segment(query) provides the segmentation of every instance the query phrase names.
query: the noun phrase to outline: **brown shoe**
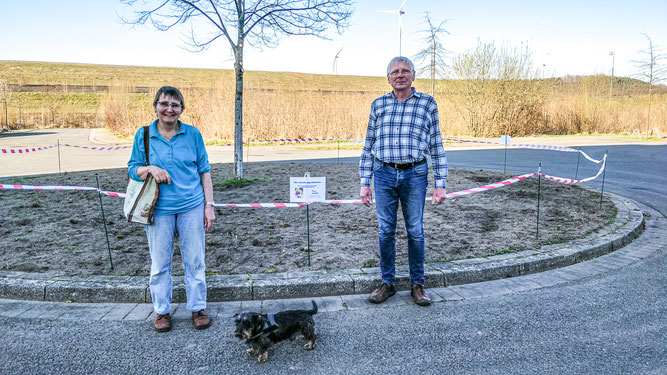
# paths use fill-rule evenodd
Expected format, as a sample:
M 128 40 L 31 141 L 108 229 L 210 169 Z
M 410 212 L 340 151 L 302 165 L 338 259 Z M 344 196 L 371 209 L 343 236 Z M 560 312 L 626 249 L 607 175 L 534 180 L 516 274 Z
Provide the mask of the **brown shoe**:
M 206 313 L 204 309 L 201 310 L 196 312 L 192 312 L 192 316 L 194 327 L 198 330 L 200 330 L 208 328 L 211 324 L 211 320 L 210 318 Z
M 154 323 L 154 327 L 156 331 L 161 332 L 165 332 L 170 331 L 172 327 L 171 318 L 171 317 L 169 313 L 165 314 L 156 314 L 156 317 Z
M 369 295 L 369 302 L 378 304 L 383 302 L 387 300 L 391 296 L 392 296 L 396 293 L 395 286 L 389 284 L 383 283 Z
M 426 306 L 430 305 L 430 298 L 427 293 L 422 284 L 413 284 L 411 287 L 411 294 L 416 304 L 422 306 Z

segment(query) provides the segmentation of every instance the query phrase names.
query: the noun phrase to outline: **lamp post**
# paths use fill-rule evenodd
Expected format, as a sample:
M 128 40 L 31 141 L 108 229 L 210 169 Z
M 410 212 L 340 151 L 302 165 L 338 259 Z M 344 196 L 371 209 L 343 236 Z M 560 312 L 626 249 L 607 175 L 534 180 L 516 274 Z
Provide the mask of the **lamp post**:
M 22 110 L 20 96 L 17 98 L 18 102 L 19 118 L 19 122 L 16 128 L 23 128 L 22 123 L 22 117 L 21 108 Z
M 611 107 L 611 103 L 613 86 L 614 69 L 615 55 L 615 54 L 612 50 L 609 55 L 612 56 L 612 66 L 610 79 L 610 83 L 609 102 L 609 108 Z
M 6 96 L 4 96 L 3 99 L 4 108 L 5 116 L 5 125 L 9 130 L 8 119 L 8 111 L 7 107 L 8 101 Z

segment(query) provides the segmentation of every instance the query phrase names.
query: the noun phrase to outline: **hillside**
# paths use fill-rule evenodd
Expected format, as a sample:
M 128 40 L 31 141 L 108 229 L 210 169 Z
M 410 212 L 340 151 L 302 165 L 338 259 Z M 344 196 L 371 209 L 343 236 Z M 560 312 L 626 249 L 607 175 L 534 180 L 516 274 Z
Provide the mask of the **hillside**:
M 198 125 L 209 141 L 233 139 L 235 81 L 233 70 L 176 68 L 10 61 L 0 61 L 0 93 L 6 110 L 0 121 L 1 126 L 38 128 L 61 127 L 105 127 L 122 136 L 132 135 L 136 127 L 153 119 L 152 95 L 162 85 L 178 86 L 185 94 L 188 109 L 182 120 Z M 667 131 L 667 86 L 655 86 L 650 103 L 647 83 L 631 78 L 597 75 L 527 80 L 503 81 L 437 80 L 433 94 L 438 102 L 442 133 L 452 136 L 494 137 L 500 134 L 515 135 L 594 133 L 631 133 L 638 128 L 645 135 L 655 128 L 662 134 Z M 243 107 L 244 137 L 262 139 L 308 137 L 362 138 L 366 129 L 369 107 L 374 98 L 390 91 L 386 78 L 280 72 L 246 71 L 244 77 L 244 103 Z M 418 78 L 414 86 L 420 91 L 430 93 L 430 81 Z M 651 118 L 647 119 L 649 103 Z

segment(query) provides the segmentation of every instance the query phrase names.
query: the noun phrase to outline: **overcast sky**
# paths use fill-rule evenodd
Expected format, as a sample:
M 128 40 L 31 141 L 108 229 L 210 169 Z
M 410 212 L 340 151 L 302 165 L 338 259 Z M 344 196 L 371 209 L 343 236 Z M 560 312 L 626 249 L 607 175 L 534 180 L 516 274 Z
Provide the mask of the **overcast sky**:
M 639 58 L 638 51 L 649 46 L 643 33 L 648 34 L 656 45 L 667 46 L 667 1 L 569 1 L 526 1 L 518 0 L 488 1 L 406 0 L 403 19 L 404 30 L 402 46 L 403 55 L 412 57 L 423 45 L 419 31 L 424 29 L 423 16 L 427 10 L 435 21 L 447 20 L 445 28 L 450 34 L 443 36 L 444 46 L 454 54 L 473 49 L 478 41 L 519 46 L 522 42 L 531 45 L 535 66 L 543 69 L 546 76 L 610 74 L 612 63 L 611 51 L 615 51 L 615 76 L 629 76 L 637 72 L 629 60 Z M 0 28 L 0 60 L 18 60 L 130 65 L 233 69 L 233 60 L 227 40 L 220 39 L 205 53 L 192 53 L 183 49 L 183 28 L 160 33 L 149 26 L 131 27 L 118 22 L 118 15 L 130 15 L 131 9 L 116 0 L 48 0 L 16 1 L 0 0 L 2 13 Z M 351 28 L 341 35 L 330 33 L 331 40 L 322 40 L 312 37 L 285 37 L 278 48 L 261 51 L 246 47 L 245 70 L 284 71 L 309 73 L 332 74 L 334 56 L 342 47 L 336 73 L 346 75 L 383 76 L 387 62 L 398 53 L 398 15 L 382 13 L 378 10 L 398 9 L 403 0 L 361 0 L 356 3 Z

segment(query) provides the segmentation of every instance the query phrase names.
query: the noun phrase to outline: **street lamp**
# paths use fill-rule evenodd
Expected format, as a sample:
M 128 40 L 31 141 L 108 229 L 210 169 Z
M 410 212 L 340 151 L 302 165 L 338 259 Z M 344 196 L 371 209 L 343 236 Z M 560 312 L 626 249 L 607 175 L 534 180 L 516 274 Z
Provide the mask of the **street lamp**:
M 17 126 L 15 127 L 18 129 L 23 128 L 22 123 L 22 119 L 21 108 L 22 110 L 20 97 L 19 95 L 17 99 L 18 101 L 19 118 L 19 122 Z
M 610 79 L 610 83 L 609 102 L 609 107 L 611 107 L 611 103 L 613 86 L 614 69 L 615 55 L 615 54 L 612 50 L 609 54 L 611 57 L 612 55 L 612 66 Z

